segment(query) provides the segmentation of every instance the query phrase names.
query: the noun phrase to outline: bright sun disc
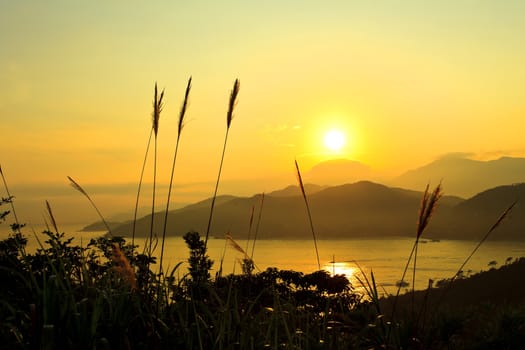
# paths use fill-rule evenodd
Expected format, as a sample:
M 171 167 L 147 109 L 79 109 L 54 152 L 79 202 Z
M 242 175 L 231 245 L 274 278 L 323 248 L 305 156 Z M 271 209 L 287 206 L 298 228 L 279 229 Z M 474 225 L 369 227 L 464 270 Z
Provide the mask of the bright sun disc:
M 331 130 L 325 134 L 324 142 L 326 147 L 333 151 L 338 151 L 344 146 L 345 142 L 345 136 L 341 131 L 335 130 Z

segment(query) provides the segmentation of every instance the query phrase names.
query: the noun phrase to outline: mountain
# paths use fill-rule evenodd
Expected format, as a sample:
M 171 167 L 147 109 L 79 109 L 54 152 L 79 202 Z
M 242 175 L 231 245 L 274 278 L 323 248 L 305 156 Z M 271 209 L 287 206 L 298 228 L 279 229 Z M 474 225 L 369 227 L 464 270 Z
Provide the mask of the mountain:
M 413 236 L 423 192 L 390 187 L 367 181 L 330 187 L 310 186 L 311 192 L 307 196 L 317 238 L 322 239 L 336 239 L 366 237 Z M 491 235 L 491 239 L 508 240 L 525 240 L 525 192 L 525 184 L 516 184 L 496 187 L 482 192 L 466 200 L 455 196 L 442 196 L 423 238 L 447 239 L 480 240 L 510 204 L 517 200 L 516 204 L 508 216 Z M 292 186 L 265 195 L 257 239 L 272 239 L 285 238 L 310 239 L 311 233 L 305 203 L 297 187 Z M 222 237 L 228 232 L 236 239 L 247 238 L 252 210 L 258 219 L 261 208 L 261 194 L 251 197 L 217 196 L 211 236 Z M 208 221 L 211 199 L 168 212 L 167 236 L 180 236 L 189 231 L 194 230 L 204 235 Z M 136 227 L 136 235 L 144 237 L 149 235 L 151 215 L 138 219 Z M 127 222 L 112 228 L 115 235 L 129 236 L 132 229 L 132 222 Z M 162 234 L 164 211 L 155 213 L 154 231 L 158 237 Z M 250 233 L 253 238 L 255 223 Z
M 372 237 L 385 236 L 413 235 L 422 193 L 398 188 L 393 188 L 367 181 L 325 188 L 307 196 L 316 232 L 319 239 L 328 238 Z M 258 235 L 260 239 L 270 238 L 274 239 L 284 237 L 289 238 L 310 239 L 311 233 L 305 204 L 301 195 L 283 196 L 279 190 L 276 195 L 268 194 L 265 198 Z M 258 217 L 261 203 L 261 194 L 251 197 L 240 197 L 226 196 L 216 203 L 211 235 L 221 237 L 228 233 L 237 239 L 247 238 L 252 207 Z M 169 212 L 167 235 L 172 236 L 179 236 L 191 230 L 205 234 L 210 208 L 208 200 Z M 137 236 L 148 236 L 150 227 L 151 214 L 137 221 Z M 461 200 L 456 197 L 444 197 L 440 206 L 449 210 Z M 131 231 L 131 223 L 126 223 L 114 229 L 113 234 L 127 236 Z M 160 235 L 165 213 L 156 213 L 154 226 L 156 235 Z
M 503 157 L 496 160 L 484 161 L 473 160 L 460 156 L 453 155 L 444 157 L 422 167 L 409 171 L 387 183 L 390 185 L 400 187 L 420 190 L 424 188 L 428 182 L 435 184 L 442 181 L 444 192 L 465 197 L 469 197 L 486 189 L 508 184 L 525 182 L 525 158 L 519 158 Z
M 439 236 L 440 238 L 459 239 L 469 239 L 480 240 L 487 232 L 498 220 L 503 213 L 512 203 L 517 202 L 505 219 L 493 232 L 490 237 L 493 239 L 504 240 L 525 240 L 525 183 L 517 184 L 500 186 L 484 191 L 456 205 L 453 210 L 445 215 L 436 215 L 434 229 L 431 235 Z
M 297 196 L 302 195 L 299 186 L 290 185 L 283 189 L 274 191 L 267 194 L 268 196 L 277 197 L 286 197 Z M 323 186 L 312 184 L 304 184 L 305 194 L 310 195 L 316 193 L 328 187 L 327 186 Z
M 107 223 L 110 228 L 113 232 L 123 227 L 127 227 L 130 229 L 125 232 L 132 232 L 132 215 L 128 214 L 127 216 L 121 216 L 121 222 L 116 221 L 116 216 L 111 217 Z M 209 198 L 204 200 L 191 204 L 184 206 L 182 208 L 190 211 L 199 210 L 207 210 L 210 208 L 212 199 Z M 89 232 L 90 231 L 105 231 L 106 227 L 102 221 L 97 221 L 82 228 L 81 231 Z M 219 205 L 237 197 L 230 195 L 221 195 L 216 197 L 215 205 Z M 146 216 L 142 215 L 138 216 L 138 222 L 143 221 L 145 217 L 149 217 L 151 222 L 151 214 Z M 139 212 L 144 212 L 144 208 L 141 208 Z M 130 235 L 126 233 L 120 234 L 124 236 Z M 162 217 L 164 217 L 165 210 L 162 213 Z M 145 212 L 151 212 L 151 209 Z M 157 212 L 156 216 L 160 215 Z M 172 212 L 170 209 L 170 213 Z
M 366 180 L 375 180 L 379 177 L 373 172 L 369 166 L 359 162 L 345 159 L 333 159 L 335 160 L 330 160 L 319 163 L 303 174 L 303 177 L 307 182 L 312 183 L 334 185 L 346 184 L 349 183 Z

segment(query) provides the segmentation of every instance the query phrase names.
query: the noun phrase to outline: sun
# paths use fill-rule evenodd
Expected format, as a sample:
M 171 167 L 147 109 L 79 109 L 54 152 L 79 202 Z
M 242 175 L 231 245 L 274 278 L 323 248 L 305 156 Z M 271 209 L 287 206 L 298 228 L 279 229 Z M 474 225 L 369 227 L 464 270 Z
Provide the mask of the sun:
M 342 131 L 333 129 L 327 132 L 324 137 L 324 143 L 326 147 L 332 151 L 337 152 L 338 152 L 342 149 L 346 142 L 346 138 L 344 133 Z

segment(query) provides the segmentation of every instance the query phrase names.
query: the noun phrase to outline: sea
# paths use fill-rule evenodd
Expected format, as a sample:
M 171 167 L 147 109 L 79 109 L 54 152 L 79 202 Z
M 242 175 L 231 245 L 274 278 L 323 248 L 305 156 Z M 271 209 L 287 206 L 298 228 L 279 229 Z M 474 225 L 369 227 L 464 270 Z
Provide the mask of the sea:
M 238 246 L 251 256 L 253 248 L 253 258 L 257 271 L 263 271 L 269 267 L 311 273 L 321 268 L 332 274 L 345 274 L 356 290 L 363 290 L 359 280 L 363 280 L 365 275 L 369 280 L 372 272 L 381 295 L 395 293 L 413 247 L 414 239 L 409 237 L 390 238 L 323 240 L 317 240 L 317 249 L 319 257 L 319 266 L 313 240 L 294 240 L 286 239 L 258 240 L 255 245 L 245 240 L 235 240 Z M 439 280 L 453 277 L 467 258 L 476 247 L 479 242 L 459 240 L 423 240 L 418 247 L 415 289 L 419 290 L 427 288 L 431 280 L 435 285 Z M 525 242 L 486 240 L 479 248 L 462 270 L 462 274 L 466 276 L 506 264 L 515 259 L 525 256 Z M 214 262 L 212 276 L 216 274 L 222 263 L 222 274 L 240 273 L 243 254 L 227 240 L 209 237 L 208 246 L 208 255 Z M 187 261 L 189 253 L 182 237 L 168 237 L 165 242 L 165 258 L 164 266 L 171 270 L 181 263 L 175 270 L 174 275 L 181 278 L 187 273 Z M 59 231 L 66 232 L 66 237 L 73 237 L 73 242 L 85 247 L 92 237 L 99 237 L 104 232 L 80 232 L 81 226 L 75 225 L 59 226 Z M 28 252 L 34 252 L 45 240 L 42 227 L 26 227 L 22 230 L 28 238 Z M 407 289 L 412 287 L 412 263 L 404 280 L 409 283 Z M 135 243 L 139 245 L 139 249 L 144 248 L 145 238 L 136 238 Z M 2 224 L 0 239 L 7 238 L 6 225 Z M 160 240 L 154 253 L 160 256 Z

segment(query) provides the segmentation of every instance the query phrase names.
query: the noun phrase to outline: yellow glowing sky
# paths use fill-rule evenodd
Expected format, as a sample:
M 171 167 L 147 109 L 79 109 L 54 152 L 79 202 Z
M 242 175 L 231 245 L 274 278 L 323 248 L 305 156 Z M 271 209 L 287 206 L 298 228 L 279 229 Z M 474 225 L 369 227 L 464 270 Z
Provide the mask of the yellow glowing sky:
M 293 162 L 296 158 L 305 171 L 317 163 L 335 157 L 360 161 L 383 173 L 397 174 L 451 152 L 467 152 L 484 159 L 503 155 L 525 156 L 525 87 L 525 2 L 520 0 L 360 1 L 345 0 L 309 1 L 83 1 L 49 1 L 1 1 L 0 10 L 0 108 L 2 137 L 0 161 L 14 192 L 23 197 L 42 184 L 39 196 L 52 196 L 58 201 L 68 193 L 66 174 L 95 191 L 108 211 L 115 205 L 104 200 L 119 192 L 118 206 L 133 197 L 148 136 L 154 81 L 166 90 L 166 105 L 159 124 L 159 181 L 166 184 L 176 135 L 177 116 L 188 76 L 193 76 L 193 88 L 175 176 L 177 186 L 174 196 L 182 202 L 211 196 L 226 125 L 227 99 L 235 77 L 242 83 L 231 131 L 223 171 L 222 193 L 246 194 L 268 190 L 295 181 Z M 347 143 L 338 153 L 324 147 L 324 134 L 333 128 L 346 133 Z

